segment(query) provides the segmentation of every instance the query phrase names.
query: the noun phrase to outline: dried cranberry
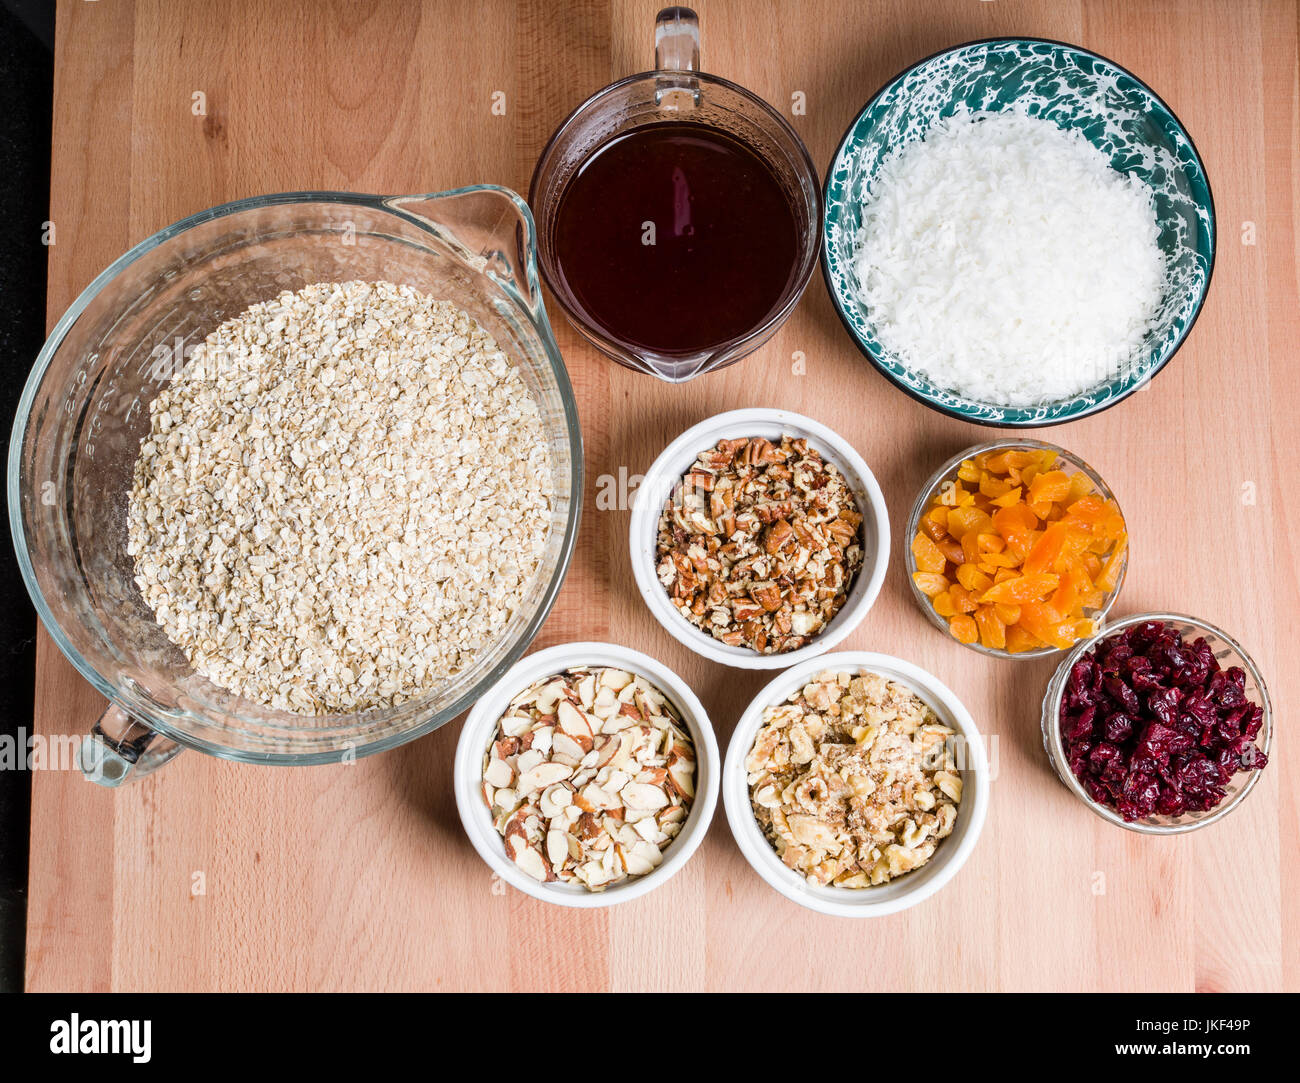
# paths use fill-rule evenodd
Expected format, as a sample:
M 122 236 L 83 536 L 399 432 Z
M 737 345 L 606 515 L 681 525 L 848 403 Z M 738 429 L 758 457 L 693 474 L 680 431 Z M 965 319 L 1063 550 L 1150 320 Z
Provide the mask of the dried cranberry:
M 1131 737 L 1134 727 L 1133 719 L 1122 712 L 1115 712 L 1106 717 L 1103 730 L 1104 736 L 1107 741 L 1117 744 L 1123 744 Z
M 1172 728 L 1176 725 L 1180 703 L 1180 698 L 1176 689 L 1161 689 L 1147 696 L 1147 705 L 1149 713 L 1165 725 Z
M 1068 736 L 1075 739 L 1083 738 L 1090 735 L 1097 709 L 1094 705 L 1090 705 L 1080 709 L 1069 724 Z
M 1072 666 L 1062 698 L 1060 728 L 1068 765 L 1092 799 L 1115 809 L 1127 820 L 1213 809 L 1223 800 L 1230 778 L 1239 771 L 1263 769 L 1268 758 L 1254 743 L 1263 723 L 1263 708 L 1247 698 L 1245 672 L 1238 666 L 1223 671 L 1204 637 L 1186 643 L 1176 628 L 1150 620 L 1101 641 Z

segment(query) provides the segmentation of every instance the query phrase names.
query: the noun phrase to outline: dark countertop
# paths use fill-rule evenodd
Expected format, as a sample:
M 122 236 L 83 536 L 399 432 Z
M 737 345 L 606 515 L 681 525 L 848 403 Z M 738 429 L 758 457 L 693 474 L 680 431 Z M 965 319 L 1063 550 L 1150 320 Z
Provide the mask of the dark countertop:
M 13 417 L 25 380 L 44 339 L 47 254 L 41 239 L 48 212 L 53 58 L 53 5 L 34 0 L 4 0 L 0 5 L 0 128 L 0 218 L 8 223 L 7 242 L 0 246 L 0 404 L 0 440 L 6 453 Z M 0 971 L 0 991 L 19 991 L 23 987 L 27 869 L 30 810 L 30 774 L 25 770 L 0 771 Z M 18 730 L 31 728 L 35 656 L 35 615 L 19 573 L 7 529 L 0 550 L 0 687 L 6 690 L 0 714 L 0 735 L 13 738 Z

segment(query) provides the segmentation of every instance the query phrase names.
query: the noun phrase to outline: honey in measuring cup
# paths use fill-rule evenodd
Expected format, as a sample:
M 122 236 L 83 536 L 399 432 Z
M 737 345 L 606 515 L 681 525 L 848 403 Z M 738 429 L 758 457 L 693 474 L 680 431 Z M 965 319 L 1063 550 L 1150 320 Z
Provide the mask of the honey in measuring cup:
M 598 92 L 563 123 L 538 161 L 529 197 L 538 223 L 542 275 L 576 328 L 615 361 L 675 382 L 726 365 L 753 351 L 773 333 L 793 307 L 810 277 L 820 238 L 820 203 L 817 179 L 802 143 L 784 119 L 762 100 L 737 85 L 698 71 L 698 22 L 686 8 L 661 11 L 656 29 L 656 71 L 629 77 Z

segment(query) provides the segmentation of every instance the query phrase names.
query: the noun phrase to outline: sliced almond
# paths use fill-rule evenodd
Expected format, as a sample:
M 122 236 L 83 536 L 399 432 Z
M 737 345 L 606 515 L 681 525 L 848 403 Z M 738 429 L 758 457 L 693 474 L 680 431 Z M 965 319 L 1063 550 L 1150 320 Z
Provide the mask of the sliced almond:
M 620 741 L 613 735 L 603 734 L 595 738 L 594 750 L 597 755 L 593 766 L 601 768 L 609 764 L 617 754 L 621 746 Z
M 563 700 L 559 704 L 557 714 L 561 729 L 567 734 L 577 740 L 585 739 L 590 742 L 592 735 L 592 730 L 586 716 L 567 700 Z
M 580 764 L 586 753 L 580 745 L 570 736 L 566 733 L 557 731 L 553 734 L 551 752 L 551 757 L 576 767 Z
M 693 799 L 695 792 L 695 764 L 693 760 L 677 759 L 668 769 L 669 780 L 680 796 L 686 799 Z
M 628 807 L 654 810 L 665 806 L 669 803 L 669 799 L 665 792 L 659 787 L 632 782 L 624 786 L 619 795 Z
M 527 715 L 508 715 L 500 721 L 500 731 L 508 737 L 517 737 L 531 729 L 533 724 L 532 718 Z
M 592 714 L 603 721 L 618 713 L 620 705 L 614 690 L 607 686 L 602 686 L 597 693 L 590 709 Z
M 581 798 L 594 809 L 611 809 L 619 806 L 619 801 L 595 783 L 590 783 L 581 792 Z
M 546 757 L 541 751 L 534 749 L 529 749 L 518 756 L 515 763 L 515 769 L 521 774 L 525 773 L 545 761 Z
M 546 863 L 541 854 L 537 849 L 531 846 L 525 846 L 516 853 L 514 860 L 521 870 L 539 882 L 545 882 L 551 878 Z
M 547 856 L 552 866 L 557 867 L 561 866 L 570 855 L 569 846 L 569 837 L 565 832 L 555 829 L 548 831 L 546 838 Z
M 524 794 L 532 793 L 563 781 L 572 775 L 572 768 L 568 765 L 556 762 L 539 763 L 530 770 L 521 773 L 516 786 L 518 792 Z
M 484 780 L 494 787 L 499 788 L 511 785 L 514 779 L 514 771 L 503 759 L 491 758 L 484 771 Z
M 617 692 L 631 683 L 633 679 L 631 674 L 625 671 L 608 668 L 601 672 L 601 685 Z
M 539 800 L 539 808 L 543 816 L 548 819 L 552 819 L 560 815 L 565 809 L 571 805 L 573 794 L 563 783 L 552 785 L 543 791 Z
M 557 880 L 581 883 L 597 892 L 628 876 L 649 873 L 662 861 L 662 850 L 679 829 L 690 799 L 675 780 L 679 778 L 693 786 L 694 750 L 663 694 L 645 679 L 620 670 L 582 668 L 538 682 L 518 695 L 501 723 L 484 760 L 482 790 L 508 854 L 529 875 L 542 882 Z

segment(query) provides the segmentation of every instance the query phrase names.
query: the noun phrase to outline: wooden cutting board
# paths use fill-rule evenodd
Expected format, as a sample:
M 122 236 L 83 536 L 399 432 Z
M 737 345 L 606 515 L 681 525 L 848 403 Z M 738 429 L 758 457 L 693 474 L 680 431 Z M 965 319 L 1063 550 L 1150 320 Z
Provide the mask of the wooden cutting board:
M 1212 291 L 1194 334 L 1155 386 L 1112 411 L 1046 434 L 1094 463 L 1118 494 L 1131 521 L 1133 563 L 1116 614 L 1167 607 L 1200 615 L 1238 634 L 1265 671 L 1278 709 L 1276 757 L 1248 802 L 1227 821 L 1194 836 L 1156 840 L 1111 828 L 1079 805 L 1051 774 L 1040 745 L 1038 707 L 1053 661 L 992 664 L 934 631 L 910 599 L 898 537 L 917 487 L 943 459 L 989 433 L 938 416 L 889 387 L 861 358 L 836 319 L 819 277 L 779 335 L 743 364 L 676 388 L 622 370 L 585 347 L 551 306 L 581 408 L 589 484 L 578 555 L 539 646 L 576 638 L 615 639 L 676 666 L 705 702 L 724 747 L 741 710 L 766 678 L 704 662 L 668 638 L 635 596 L 626 550 L 627 512 L 596 507 L 600 479 L 640 473 L 680 430 L 724 408 L 777 404 L 820 418 L 854 442 L 882 482 L 895 530 L 894 560 L 875 610 L 844 646 L 899 654 L 933 671 L 963 698 L 992 744 L 997 775 L 987 827 L 970 863 L 940 895 L 904 915 L 858 923 L 816 916 L 775 895 L 744 863 L 719 809 L 705 843 L 682 873 L 648 898 L 607 911 L 576 912 L 539 904 L 497 883 L 463 836 L 451 795 L 451 759 L 459 725 L 357 765 L 298 769 L 235 765 L 188 752 L 160 774 L 114 794 L 69 773 L 37 772 L 33 789 L 27 983 L 34 990 L 164 989 L 1271 990 L 1300 987 L 1297 926 L 1300 760 L 1288 738 L 1300 673 L 1284 638 L 1298 611 L 1295 403 L 1300 396 L 1297 276 L 1297 5 L 1287 0 L 1164 3 L 1115 0 L 912 0 L 841 3 L 699 0 L 705 68 L 749 86 L 788 114 L 798 92 L 807 112 L 790 118 L 823 170 L 851 117 L 885 80 L 914 60 L 967 39 L 1021 33 L 1081 43 L 1136 71 L 1170 103 L 1196 139 L 1214 187 L 1221 238 Z M 104 265 L 156 229 L 212 204 L 267 192 L 318 188 L 406 194 L 492 180 L 524 192 L 543 141 L 574 104 L 612 79 L 650 66 L 655 2 L 340 3 L 64 0 L 57 16 L 49 323 Z M 103 705 L 41 634 L 34 725 L 41 734 L 83 732 Z

